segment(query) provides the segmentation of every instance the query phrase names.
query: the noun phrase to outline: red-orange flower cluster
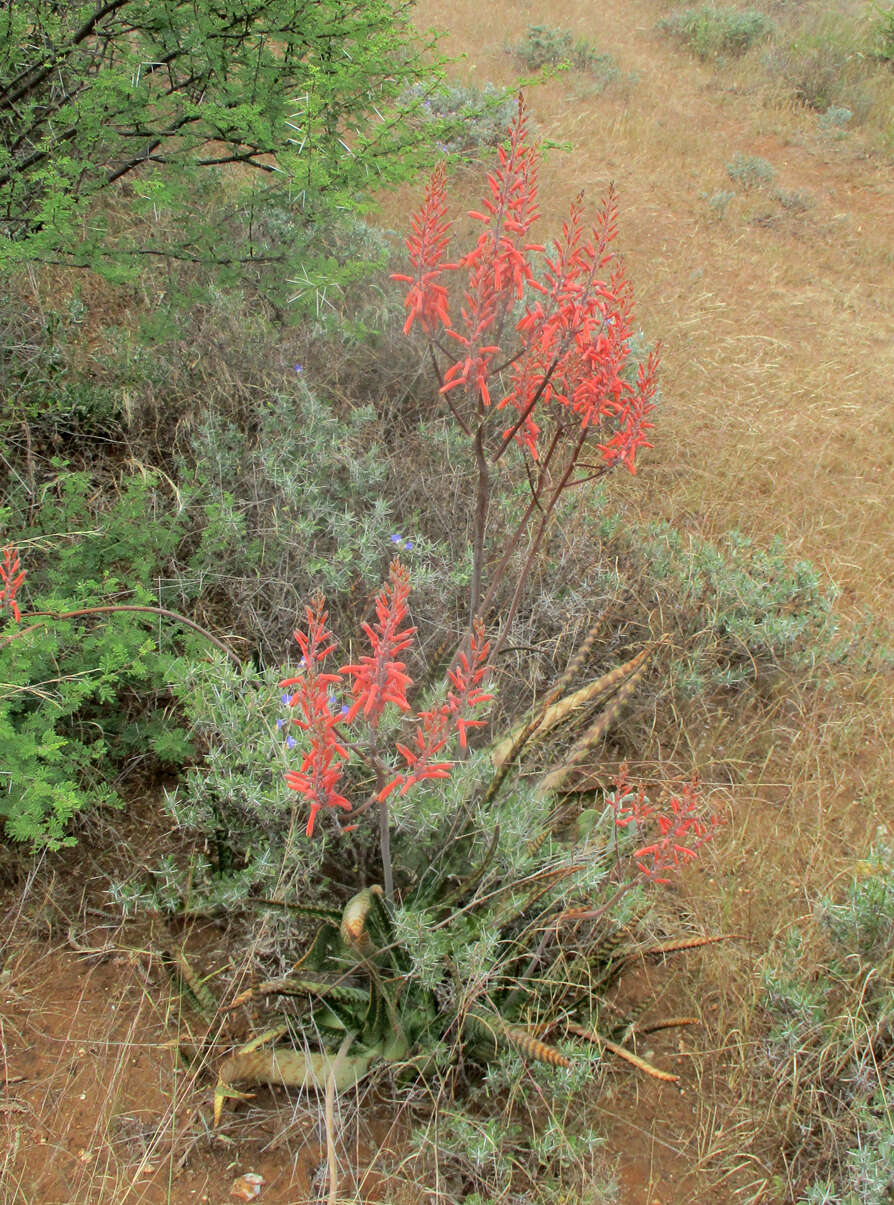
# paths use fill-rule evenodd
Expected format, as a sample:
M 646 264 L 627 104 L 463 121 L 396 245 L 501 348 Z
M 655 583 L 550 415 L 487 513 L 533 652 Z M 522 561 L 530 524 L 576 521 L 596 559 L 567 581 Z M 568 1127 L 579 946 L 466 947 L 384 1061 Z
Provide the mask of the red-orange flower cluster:
M 471 711 L 494 697 L 479 689 L 487 673 L 490 648 L 480 624 L 476 624 L 470 638 L 468 652 L 461 652 L 455 665 L 447 672 L 451 685 L 444 703 L 437 708 L 418 713 L 420 723 L 415 732 L 415 749 L 399 742 L 396 747 L 406 763 L 408 771 L 397 774 L 378 794 L 381 802 L 398 787 L 403 795 L 417 782 L 429 779 L 448 777 L 451 763 L 435 760 L 454 734 L 458 732 L 461 747 L 467 746 L 467 728 L 483 725 L 484 721 L 472 718 Z
M 658 883 L 669 883 L 666 873 L 678 870 L 686 863 L 694 859 L 699 848 L 714 836 L 719 822 L 717 815 L 706 821 L 699 813 L 702 808 L 697 777 L 683 785 L 679 795 L 673 795 L 665 802 L 668 810 L 660 811 L 649 802 L 642 788 L 632 790 L 628 782 L 626 765 L 622 765 L 615 780 L 615 791 L 607 797 L 614 811 L 616 824 L 623 828 L 634 822 L 640 830 L 649 820 L 658 825 L 659 838 L 640 847 L 632 854 L 637 866 L 644 875 Z
M 441 394 L 463 387 L 477 405 L 512 408 L 517 416 L 503 438 L 521 443 L 536 460 L 543 419 L 551 407 L 563 428 L 573 414 L 579 431 L 602 429 L 608 437 L 595 444 L 607 467 L 621 462 L 634 473 L 637 449 L 650 446 L 645 434 L 653 425 L 647 418 L 654 406 L 657 357 L 652 355 L 631 382 L 627 370 L 633 326 L 630 289 L 609 247 L 617 232 L 617 208 L 610 192 L 588 237 L 584 232 L 580 199 L 573 204 L 561 235 L 545 258 L 541 280 L 535 274 L 532 255 L 545 249 L 526 240 L 537 215 L 537 155 L 529 143 L 526 117 L 522 102 L 510 128 L 509 147 L 499 149 L 499 166 L 489 177 L 489 193 L 480 209 L 469 215 L 486 226 L 472 250 L 453 264 L 444 261 L 448 241 L 443 164 L 433 175 L 407 245 L 416 274 L 393 277 L 412 284 L 406 298 L 408 332 L 417 316 L 424 331 L 433 338 L 438 327 L 463 347 L 462 355 L 443 369 Z M 461 321 L 451 322 L 443 274 L 459 271 L 465 275 Z M 509 390 L 496 400 L 490 395 L 496 370 L 511 367 Z M 513 323 L 517 345 L 506 347 L 506 321 L 515 305 L 527 300 L 525 313 Z
M 362 656 L 357 664 L 343 666 L 338 673 L 351 675 L 354 679 L 352 690 L 355 700 L 346 717 L 350 722 L 361 709 L 369 726 L 375 730 L 385 705 L 391 701 L 404 711 L 410 710 L 405 691 L 411 683 L 404 662 L 396 659 L 396 655 L 411 645 L 416 627 L 400 628 L 407 615 L 407 603 L 410 587 L 407 569 L 396 558 L 391 563 L 388 582 L 384 585 L 376 600 L 376 625 L 362 624 L 363 629 L 370 640 L 372 654 Z
M 305 797 L 310 805 L 310 814 L 306 828 L 306 836 L 312 836 L 317 815 L 324 808 L 338 807 L 350 811 L 352 804 L 337 790 L 349 753 L 335 731 L 342 718 L 340 713 L 333 713 L 330 698 L 332 688 L 341 682 L 340 674 L 324 672 L 324 663 L 335 647 L 335 641 L 326 626 L 328 616 L 322 597 L 318 596 L 306 610 L 307 630 L 294 633 L 302 652 L 302 673 L 281 682 L 280 687 L 295 691 L 288 699 L 289 706 L 297 710 L 292 722 L 309 736 L 309 745 L 299 770 L 286 772 L 285 779 L 288 786 Z
M 405 300 L 407 316 L 403 334 L 409 334 L 414 321 L 418 319 L 423 331 L 429 333 L 449 323 L 447 290 L 437 279 L 446 266 L 442 261 L 449 242 L 450 223 L 446 218 L 446 166 L 442 163 L 435 170 L 428 184 L 422 209 L 411 218 L 412 235 L 406 242 L 415 275 L 394 274 L 392 279 L 411 284 Z
M 285 774 L 286 785 L 307 798 L 311 810 L 305 833 L 312 837 L 317 814 L 323 809 L 335 807 L 351 811 L 351 804 L 339 790 L 348 749 L 336 729 L 360 717 L 374 733 L 386 704 L 391 703 L 408 712 L 406 692 L 413 683 L 398 655 L 411 645 L 416 628 L 405 626 L 410 585 L 407 571 L 397 558 L 391 564 L 389 577 L 376 598 L 376 623 L 363 625 L 373 651 L 335 672 L 327 672 L 323 665 L 335 647 L 322 597 L 306 610 L 307 629 L 294 633 L 302 652 L 301 672 L 279 683 L 288 693 L 282 700 L 296 712 L 292 722 L 306 734 L 309 742 L 300 769 Z M 493 697 L 482 690 L 490 648 L 480 625 L 476 625 L 466 650 L 448 673 L 449 686 L 445 702 L 437 708 L 418 713 L 414 748 L 398 743 L 396 747 L 407 767 L 379 789 L 376 797 L 381 804 L 398 786 L 404 794 L 416 781 L 449 776 L 451 763 L 443 758 L 446 746 L 457 734 L 461 745 L 466 746 L 468 729 L 484 722 L 473 717 L 475 709 Z M 349 681 L 353 705 L 341 707 L 334 692 Z M 380 784 L 386 777 L 379 762 Z
M 461 386 L 470 386 L 487 406 L 491 401 L 488 382 L 494 358 L 499 354 L 504 320 L 512 306 L 524 298 L 526 284 L 538 289 L 529 258 L 531 252 L 543 248 L 523 241 L 537 217 L 537 155 L 527 144 L 527 124 L 524 109 L 520 102 L 516 118 L 510 126 L 509 149 L 499 148 L 499 167 L 488 179 L 490 195 L 483 200 L 483 211 L 470 211 L 470 216 L 486 225 L 474 248 L 455 265 L 443 265 L 442 270 L 456 268 L 467 273 L 461 325 L 458 329 L 445 324 L 448 334 L 463 346 L 465 354 L 445 371 L 441 392 L 445 393 Z

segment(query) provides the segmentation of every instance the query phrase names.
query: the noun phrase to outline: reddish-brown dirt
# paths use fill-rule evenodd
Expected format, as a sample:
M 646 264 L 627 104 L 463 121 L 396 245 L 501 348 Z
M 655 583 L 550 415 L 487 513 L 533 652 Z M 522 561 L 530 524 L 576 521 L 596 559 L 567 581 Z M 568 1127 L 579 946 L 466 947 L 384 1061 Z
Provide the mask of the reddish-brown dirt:
M 1 991 L 3 1049 L 0 1119 L 6 1153 L 2 1181 L 4 1203 L 152 1205 L 226 1201 L 236 1179 L 249 1170 L 264 1177 L 259 1201 L 279 1205 L 326 1200 L 328 1181 L 322 1102 L 304 1100 L 283 1090 L 258 1088 L 252 1102 L 229 1109 L 218 1133 L 210 1130 L 212 1076 L 192 1073 L 178 1062 L 174 1043 L 202 1033 L 201 1023 L 187 1016 L 159 960 L 160 938 L 150 927 L 81 922 L 19 944 L 6 966 Z M 592 1121 L 607 1138 L 625 1200 L 669 1203 L 697 1199 L 698 1185 L 686 1139 L 699 1111 L 699 1096 L 711 1056 L 703 1028 L 660 1031 L 640 1046 L 641 1053 L 661 1069 L 679 1076 L 679 1083 L 660 1083 L 635 1073 L 622 1061 L 610 1067 L 593 1099 Z M 424 1188 L 387 1181 L 376 1164 L 377 1145 L 391 1153 L 400 1133 L 390 1131 L 386 1101 L 365 1099 L 362 1114 L 347 1104 L 338 1130 L 345 1170 L 338 1199 L 362 1202 L 427 1200 Z M 626 976 L 619 1004 L 653 1000 L 656 1019 L 680 1012 L 667 969 L 643 968 Z M 700 1010 L 709 1022 L 718 1005 L 704 1000 Z M 194 934 L 195 944 L 207 950 L 213 935 Z

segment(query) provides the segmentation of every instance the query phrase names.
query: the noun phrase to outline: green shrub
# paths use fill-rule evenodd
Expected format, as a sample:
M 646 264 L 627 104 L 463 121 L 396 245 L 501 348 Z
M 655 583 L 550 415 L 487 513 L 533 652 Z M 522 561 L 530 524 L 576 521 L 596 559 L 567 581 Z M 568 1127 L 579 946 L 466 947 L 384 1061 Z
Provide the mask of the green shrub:
M 894 1190 L 894 1070 L 891 1051 L 894 1038 L 894 857 L 888 845 L 878 845 L 856 868 L 844 899 L 822 898 L 815 908 L 815 923 L 806 935 L 793 931 L 764 974 L 764 1002 L 771 1025 L 766 1047 L 785 1139 L 793 1200 L 832 1205 L 887 1205 Z
M 814 206 L 815 200 L 810 194 L 800 190 L 791 190 L 775 189 L 772 193 L 773 197 L 783 209 L 792 214 L 804 214 Z
M 0 83 L 7 119 L 0 128 L 0 190 L 4 227 L 0 258 L 5 268 L 28 261 L 64 262 L 132 281 L 140 274 L 146 256 L 205 265 L 216 279 L 274 288 L 309 260 L 317 268 L 312 232 L 322 215 L 359 209 L 360 200 L 385 185 L 407 180 L 431 153 L 416 112 L 402 100 L 415 82 L 436 83 L 443 73 L 429 41 L 416 35 L 407 9 L 384 0 L 362 0 L 349 6 L 328 1 L 266 0 L 262 6 L 224 0 L 198 8 L 181 0 L 122 0 L 97 8 L 92 0 L 74 0 L 60 7 L 24 0 L 0 15 Z M 306 237 L 280 243 L 274 256 L 260 253 L 252 231 L 270 200 L 289 210 Z M 168 293 L 178 280 L 174 273 L 165 281 Z
M 864 36 L 841 16 L 828 12 L 818 22 L 795 31 L 787 39 L 779 38 L 764 54 L 763 65 L 770 78 L 776 81 L 783 94 L 819 114 L 824 114 L 831 108 L 848 108 L 855 122 L 865 121 L 873 107 L 876 89 L 873 74 L 878 75 L 879 69 L 873 62 Z
M 0 359 L 0 394 L 4 398 L 0 414 L 0 436 L 14 442 L 26 428 L 33 445 L 56 452 L 77 437 L 107 438 L 115 433 L 121 417 L 121 394 L 112 384 L 96 380 L 93 362 L 80 354 L 84 344 L 84 326 L 87 310 L 76 291 L 65 301 L 48 300 L 44 305 L 36 304 L 14 278 L 8 278 L 0 302 L 0 334 L 5 352 Z
M 660 20 L 657 26 L 669 34 L 702 59 L 741 55 L 757 43 L 768 38 L 773 31 L 773 23 L 762 13 L 756 10 L 722 9 L 704 5 L 700 7 L 680 10 Z
M 876 15 L 871 32 L 872 42 L 872 54 L 881 61 L 890 64 L 894 61 L 894 4 L 885 8 L 880 5 L 873 4 L 872 7 Z
M 100 805 L 118 804 L 116 785 L 123 770 L 141 763 L 178 765 L 193 752 L 184 731 L 170 712 L 170 686 L 181 652 L 195 646 L 181 633 L 161 632 L 157 618 L 124 613 L 55 619 L 30 617 L 35 611 L 66 612 L 118 603 L 158 605 L 157 580 L 179 536 L 175 519 L 161 507 L 152 478 L 130 479 L 105 505 L 96 503 L 97 484 L 87 473 L 65 473 L 43 491 L 43 501 L 31 524 L 16 524 L 17 541 L 27 575 L 22 624 L 8 624 L 0 640 L 0 763 L 4 782 L 0 796 L 0 817 L 10 839 L 53 848 L 73 842 L 67 827 L 77 814 Z

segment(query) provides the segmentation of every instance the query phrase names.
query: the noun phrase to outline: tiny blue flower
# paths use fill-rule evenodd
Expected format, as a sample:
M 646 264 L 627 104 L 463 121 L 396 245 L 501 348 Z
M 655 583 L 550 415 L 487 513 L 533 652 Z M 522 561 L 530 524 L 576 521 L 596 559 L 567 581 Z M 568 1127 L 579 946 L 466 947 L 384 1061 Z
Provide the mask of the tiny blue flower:
M 349 705 L 343 704 L 339 713 L 343 716 L 347 715 L 350 710 Z
M 291 736 L 289 736 L 286 741 L 286 745 L 287 749 L 293 749 L 298 742 Z
M 285 725 L 286 721 L 282 718 L 279 718 L 276 722 L 277 729 L 282 729 Z
M 281 696 L 281 702 L 286 705 L 289 705 L 291 702 L 291 696 L 287 693 L 283 693 Z
M 303 373 L 303 365 L 297 362 L 294 366 L 294 371 L 298 374 Z
M 400 534 L 392 534 L 390 537 L 391 542 L 394 544 L 400 544 L 402 538 Z
M 413 541 L 407 540 L 404 544 L 404 548 L 408 551 L 413 549 Z

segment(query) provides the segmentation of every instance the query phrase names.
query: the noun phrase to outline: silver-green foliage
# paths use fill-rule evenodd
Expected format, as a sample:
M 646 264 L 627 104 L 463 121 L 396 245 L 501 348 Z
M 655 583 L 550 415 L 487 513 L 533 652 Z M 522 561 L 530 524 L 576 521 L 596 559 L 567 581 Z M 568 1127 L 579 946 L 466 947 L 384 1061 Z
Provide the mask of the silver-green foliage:
M 384 490 L 388 469 L 376 416 L 370 407 L 350 408 L 342 415 L 302 383 L 293 393 L 278 395 L 259 405 L 251 420 L 254 431 L 219 413 L 210 413 L 191 434 L 189 463 L 182 466 L 183 500 L 197 519 L 196 543 L 181 574 L 180 588 L 186 597 L 211 592 L 225 597 L 240 622 L 240 630 L 262 649 L 264 658 L 283 662 L 289 654 L 291 633 L 315 590 L 332 597 L 356 585 L 365 591 L 377 586 L 390 549 L 390 509 Z
M 888 844 L 880 844 L 858 865 L 843 899 L 823 898 L 816 907 L 816 924 L 809 936 L 793 932 L 764 975 L 764 1001 L 771 1023 L 767 1044 L 768 1059 L 780 1098 L 789 1100 L 794 1114 L 788 1133 L 798 1136 L 787 1156 L 802 1189 L 797 1199 L 817 1205 L 887 1205 L 894 1192 L 894 868 L 894 855 Z
M 181 858 L 171 856 L 153 868 L 148 878 L 120 885 L 116 892 L 127 907 L 165 910 L 235 908 L 248 898 L 274 894 L 284 874 L 297 892 L 314 880 L 306 842 L 289 841 L 301 832 L 303 820 L 293 816 L 293 799 L 284 782 L 284 772 L 294 763 L 287 747 L 288 733 L 275 722 L 286 713 L 280 704 L 279 669 L 257 672 L 251 663 L 241 669 L 225 658 L 181 662 L 173 688 L 184 714 L 189 718 L 191 738 L 204 755 L 200 763 L 189 766 L 178 785 L 164 793 L 162 804 L 183 836 Z M 316 845 L 314 857 L 319 857 L 326 844 L 324 836 Z
M 658 27 L 671 35 L 702 59 L 737 56 L 746 52 L 752 45 L 769 37 L 773 30 L 773 24 L 761 11 L 750 9 L 721 8 L 706 4 L 699 7 L 679 10 L 659 20 Z
M 570 68 L 594 77 L 604 87 L 619 77 L 619 69 L 612 55 L 599 52 L 588 40 L 576 37 L 569 30 L 540 25 L 528 26 L 525 36 L 513 49 L 513 53 L 530 69 L 538 70 L 544 67 Z
M 729 689 L 751 683 L 785 668 L 809 671 L 837 657 L 835 604 L 836 590 L 809 561 L 791 559 L 779 537 L 763 547 L 735 530 L 716 542 L 685 534 L 665 521 L 644 525 L 628 525 L 607 510 L 599 515 L 606 593 L 629 591 L 646 599 L 660 598 L 664 627 L 674 635 L 674 668 L 667 687 L 690 697 L 718 687 Z
M 507 129 L 517 109 L 517 98 L 511 91 L 486 83 L 483 88 L 451 82 L 446 82 L 433 91 L 429 85 L 415 84 L 408 94 L 421 106 L 421 117 L 431 123 L 434 134 L 434 147 L 441 154 L 466 155 L 485 147 L 499 146 L 505 139 Z
M 741 152 L 736 152 L 726 167 L 727 174 L 731 180 L 746 190 L 765 187 L 771 184 L 775 178 L 775 168 L 766 160 L 759 156 L 747 155 Z

